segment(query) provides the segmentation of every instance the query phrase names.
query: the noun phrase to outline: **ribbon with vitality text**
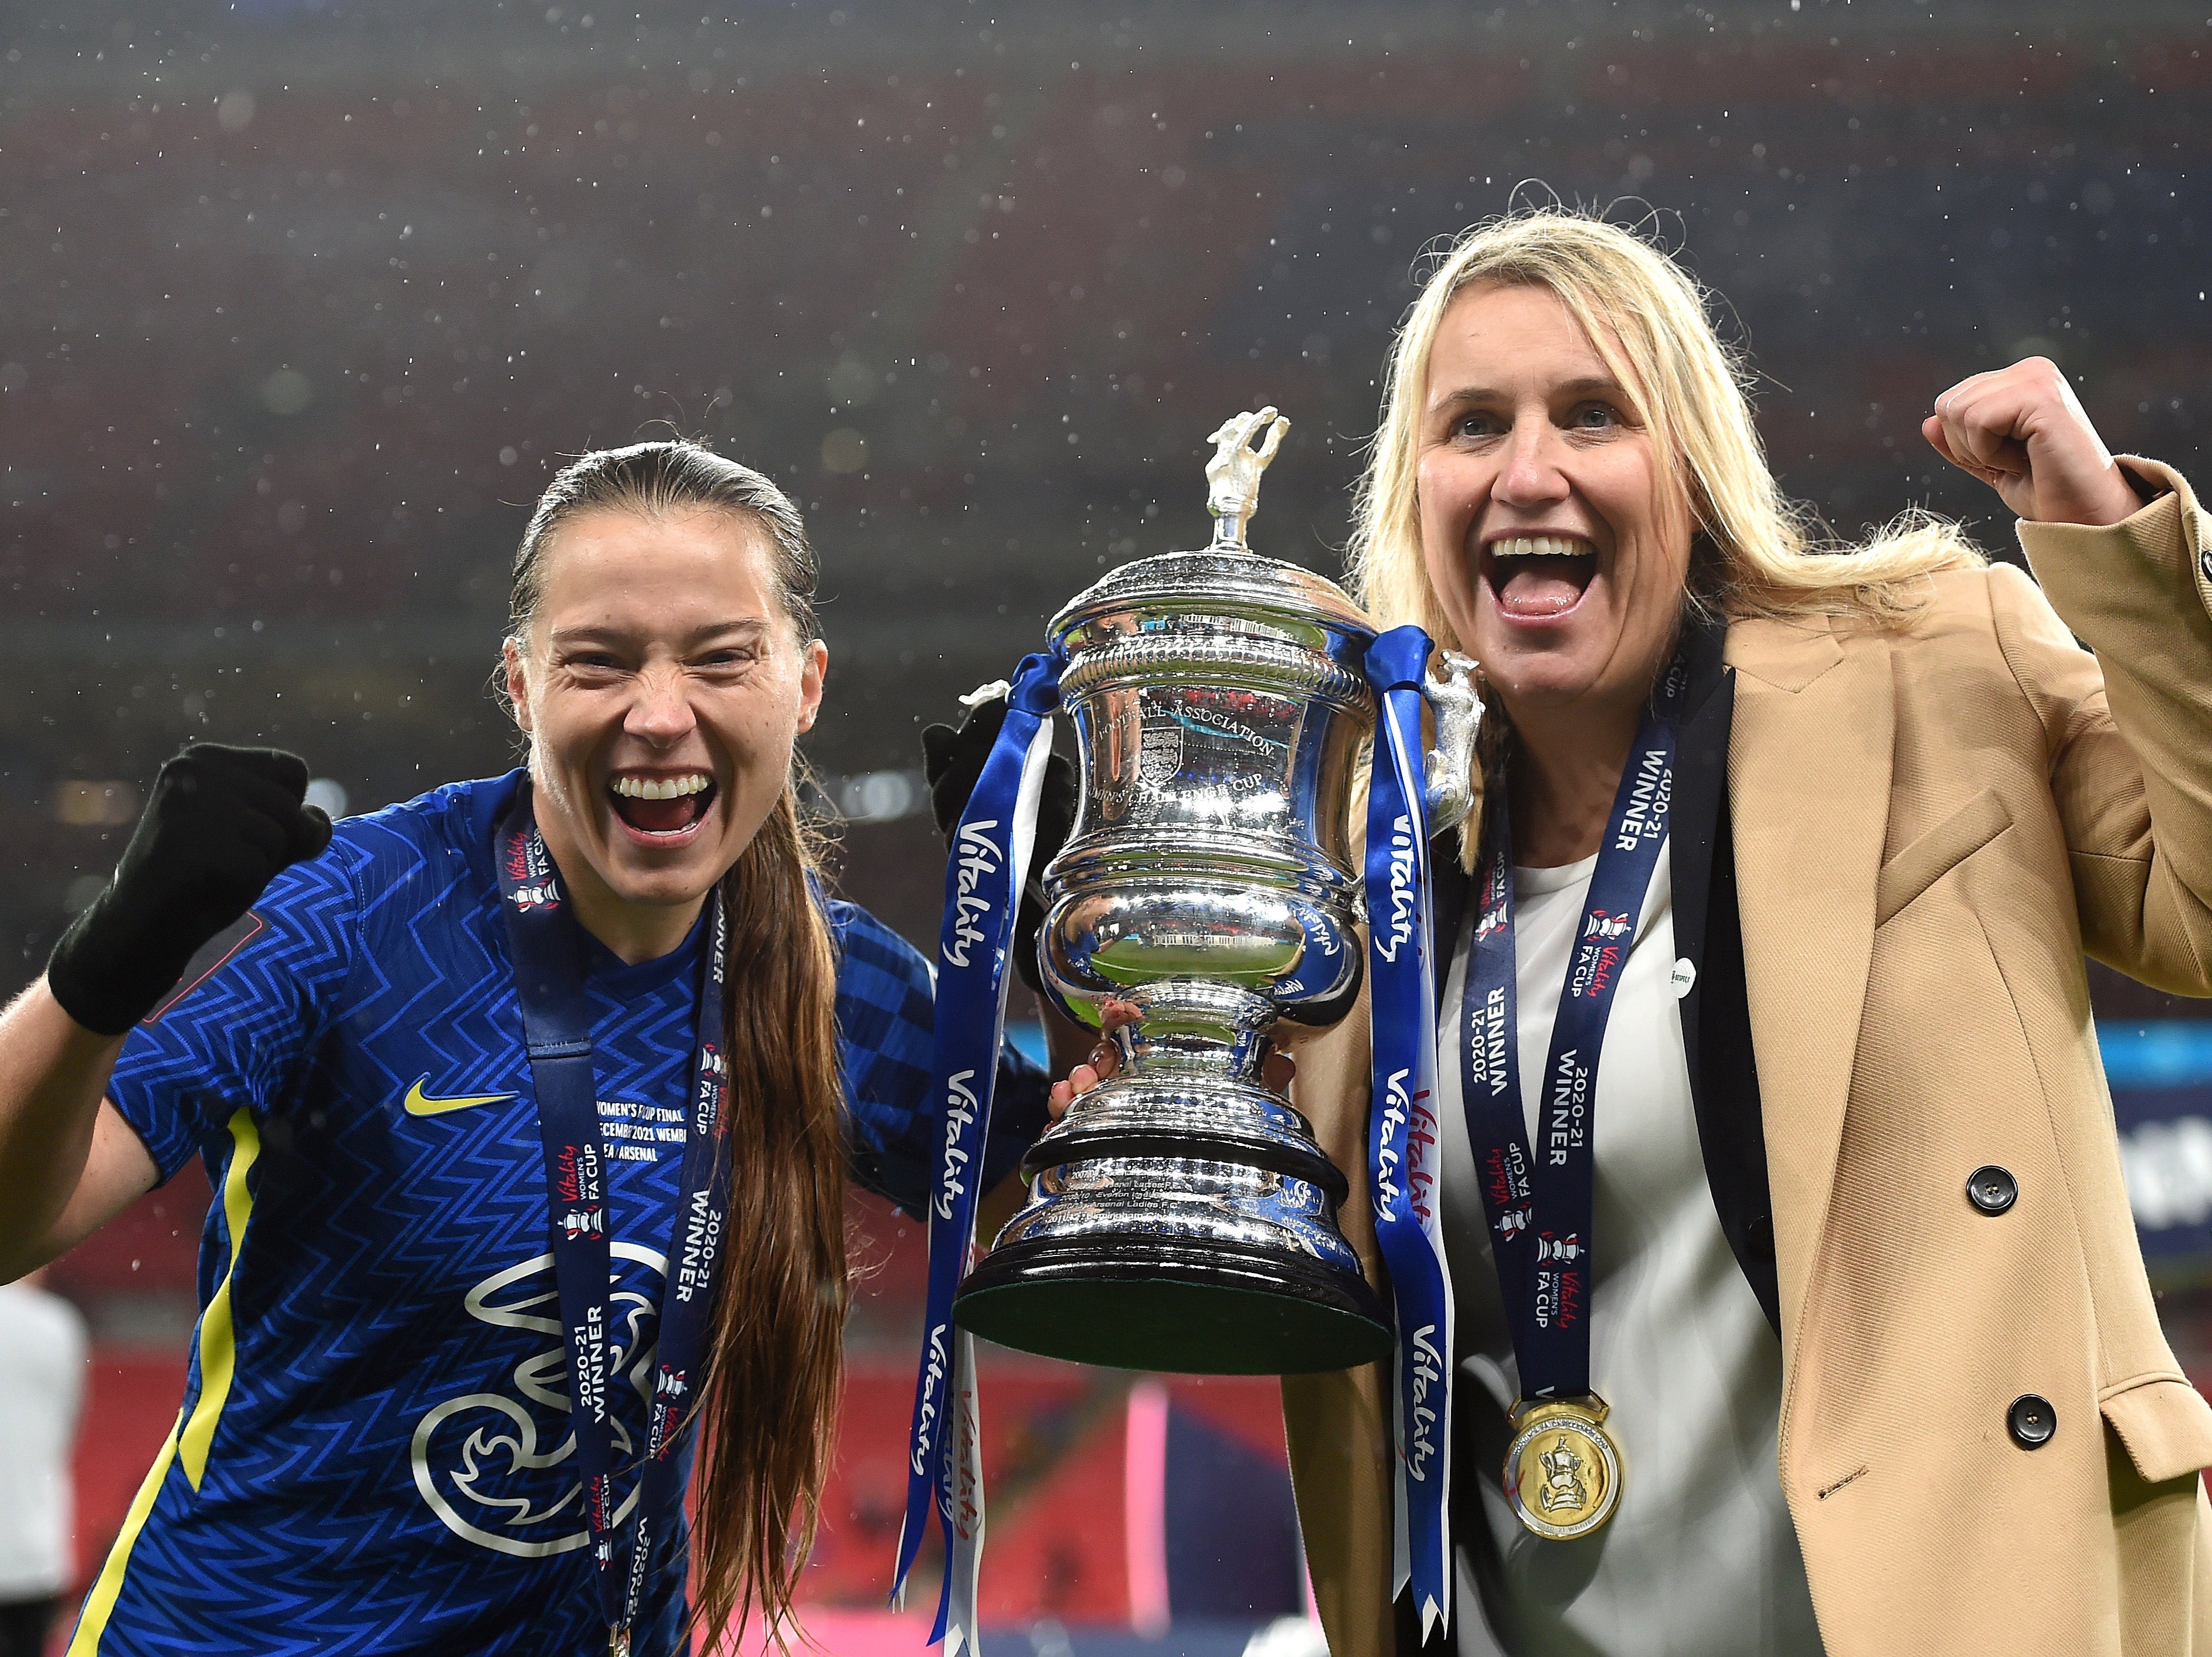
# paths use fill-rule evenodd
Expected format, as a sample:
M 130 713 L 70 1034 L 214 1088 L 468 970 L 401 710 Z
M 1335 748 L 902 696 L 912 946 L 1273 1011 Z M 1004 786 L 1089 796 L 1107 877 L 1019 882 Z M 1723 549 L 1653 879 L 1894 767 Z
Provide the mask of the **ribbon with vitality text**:
M 908 1493 L 892 1597 L 902 1595 L 934 1506 L 946 1539 L 947 1566 L 933 1636 L 951 1657 L 977 1650 L 974 1593 L 985 1524 L 971 1338 L 953 1326 L 952 1301 L 973 1258 L 975 1211 L 1004 1022 L 1009 960 L 1058 698 L 1059 661 L 1037 654 L 1024 659 L 1010 689 L 1008 713 L 951 841 L 936 973 L 935 1175 L 928 1212 L 929 1267 L 924 1338 L 908 1448 Z M 1441 1241 L 1434 1103 L 1436 1030 L 1421 716 L 1423 680 L 1432 645 L 1419 628 L 1401 627 L 1376 638 L 1353 667 L 1373 686 L 1381 708 L 1371 781 L 1365 887 L 1369 913 L 1375 1074 L 1371 1143 L 1377 1235 L 1390 1270 L 1399 1337 L 1396 1388 L 1401 1537 L 1396 1584 L 1412 1583 L 1425 1631 L 1449 1617 L 1451 1298 Z

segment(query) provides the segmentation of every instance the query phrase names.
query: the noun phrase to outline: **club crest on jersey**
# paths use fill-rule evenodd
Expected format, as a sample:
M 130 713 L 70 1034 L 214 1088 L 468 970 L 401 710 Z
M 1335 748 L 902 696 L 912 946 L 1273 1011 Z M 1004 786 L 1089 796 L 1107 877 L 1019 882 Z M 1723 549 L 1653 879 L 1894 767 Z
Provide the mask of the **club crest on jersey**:
M 546 1392 L 546 1377 L 566 1375 L 569 1358 L 565 1334 L 545 1314 L 557 1294 L 551 1253 L 544 1253 L 489 1275 L 468 1290 L 463 1302 L 471 1329 L 514 1357 L 486 1390 L 471 1390 L 435 1404 L 417 1423 L 408 1453 L 416 1490 L 446 1529 L 476 1547 L 514 1558 L 535 1559 L 586 1548 L 591 1541 L 579 1491 L 576 1444 L 565 1402 Z M 632 1418 L 649 1417 L 653 1380 L 638 1355 L 653 1350 L 664 1293 L 664 1259 L 659 1251 L 615 1239 L 608 1245 L 617 1274 L 611 1302 L 611 1320 L 599 1328 L 603 1346 L 586 1387 L 603 1393 L 609 1384 L 629 1387 L 638 1401 Z M 631 1461 L 642 1449 L 622 1411 L 606 1413 L 618 1461 Z M 635 1487 L 610 1517 L 619 1527 L 635 1505 Z

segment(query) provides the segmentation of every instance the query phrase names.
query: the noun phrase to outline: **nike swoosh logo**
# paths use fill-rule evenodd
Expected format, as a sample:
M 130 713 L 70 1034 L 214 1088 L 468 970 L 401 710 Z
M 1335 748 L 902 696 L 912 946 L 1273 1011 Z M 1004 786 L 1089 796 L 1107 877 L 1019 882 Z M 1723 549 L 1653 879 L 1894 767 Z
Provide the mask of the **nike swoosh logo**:
M 507 1102 L 519 1096 L 512 1092 L 476 1096 L 428 1096 L 422 1089 L 428 1078 L 427 1073 L 414 1083 L 404 1096 L 404 1108 L 408 1114 L 418 1117 L 429 1117 L 473 1107 Z

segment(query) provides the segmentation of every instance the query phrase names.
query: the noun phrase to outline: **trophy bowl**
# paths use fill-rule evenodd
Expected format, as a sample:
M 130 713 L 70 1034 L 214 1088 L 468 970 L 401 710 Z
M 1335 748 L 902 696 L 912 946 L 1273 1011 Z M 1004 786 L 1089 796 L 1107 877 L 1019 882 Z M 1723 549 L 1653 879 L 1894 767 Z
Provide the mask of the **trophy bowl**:
M 1337 1224 L 1350 1186 L 1291 1102 L 1261 1079 L 1279 1020 L 1325 1029 L 1350 1011 L 1363 980 L 1364 904 L 1349 841 L 1354 793 L 1376 708 L 1360 664 L 1376 630 L 1341 588 L 1310 571 L 1252 554 L 1243 543 L 1259 475 L 1286 425 L 1270 410 L 1230 422 L 1216 436 L 1214 543 L 1124 565 L 1070 603 L 1049 629 L 1079 754 L 1080 802 L 1071 837 L 1042 877 L 1048 908 L 1038 949 L 1048 992 L 1072 1018 L 1100 1029 L 1108 1002 L 1125 1003 L 1137 1018 L 1114 1032 L 1121 1065 L 1038 1140 L 1024 1162 L 1031 1196 L 963 1284 L 954 1310 L 963 1327 L 1001 1344 L 1085 1363 L 1163 1371 L 1271 1375 L 1343 1369 L 1389 1355 L 1391 1320 Z M 1465 770 L 1473 744 L 1471 665 L 1454 658 L 1457 696 L 1431 768 Z M 1256 456 L 1245 444 L 1260 426 L 1269 434 Z

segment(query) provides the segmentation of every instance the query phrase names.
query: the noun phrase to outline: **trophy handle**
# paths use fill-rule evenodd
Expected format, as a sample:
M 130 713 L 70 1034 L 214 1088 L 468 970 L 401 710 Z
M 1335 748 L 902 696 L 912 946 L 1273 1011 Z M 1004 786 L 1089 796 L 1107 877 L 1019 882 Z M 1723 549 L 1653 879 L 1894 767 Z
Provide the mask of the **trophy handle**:
M 1478 666 L 1473 659 L 1455 651 L 1438 651 L 1443 677 L 1427 679 L 1423 690 L 1435 718 L 1436 744 L 1425 760 L 1425 803 L 1432 831 L 1463 822 L 1473 804 L 1476 740 L 1484 713 L 1477 683 Z

